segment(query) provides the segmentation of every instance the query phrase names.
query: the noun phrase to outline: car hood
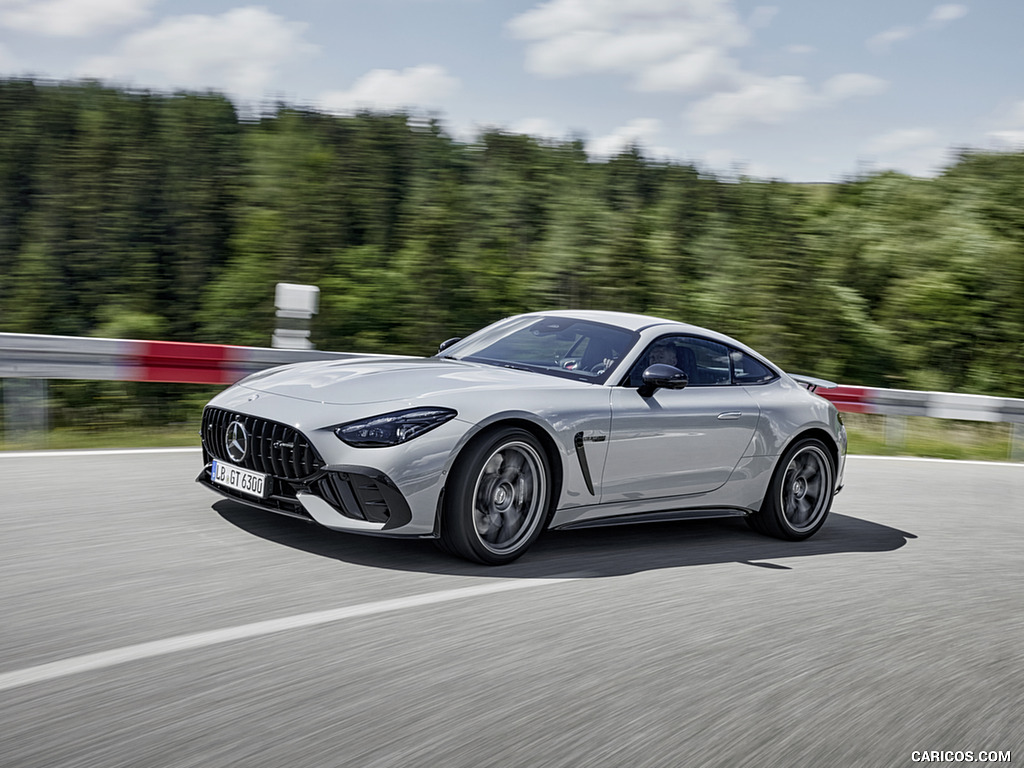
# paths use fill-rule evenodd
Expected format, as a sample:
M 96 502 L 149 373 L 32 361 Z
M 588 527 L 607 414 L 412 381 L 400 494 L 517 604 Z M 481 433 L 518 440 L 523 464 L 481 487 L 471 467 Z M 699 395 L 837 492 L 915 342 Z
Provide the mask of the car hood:
M 588 385 L 584 383 L 537 373 L 448 359 L 396 357 L 392 358 L 361 358 L 293 364 L 256 373 L 238 384 L 252 390 L 308 401 L 329 404 L 359 404 L 406 400 L 430 401 L 450 392 L 482 389 L 541 388 Z

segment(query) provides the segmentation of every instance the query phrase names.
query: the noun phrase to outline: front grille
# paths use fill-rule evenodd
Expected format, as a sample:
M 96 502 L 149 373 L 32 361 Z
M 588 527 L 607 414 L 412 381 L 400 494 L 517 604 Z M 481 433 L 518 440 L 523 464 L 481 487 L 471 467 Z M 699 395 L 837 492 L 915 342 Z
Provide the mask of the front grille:
M 293 428 L 277 422 L 237 413 L 214 407 L 207 407 L 203 415 L 202 434 L 204 447 L 209 455 L 219 460 L 261 473 L 289 480 L 302 480 L 310 477 L 320 470 L 324 462 L 306 437 Z M 240 422 L 248 434 L 248 448 L 242 460 L 237 461 L 228 456 L 225 441 L 228 426 L 234 421 Z

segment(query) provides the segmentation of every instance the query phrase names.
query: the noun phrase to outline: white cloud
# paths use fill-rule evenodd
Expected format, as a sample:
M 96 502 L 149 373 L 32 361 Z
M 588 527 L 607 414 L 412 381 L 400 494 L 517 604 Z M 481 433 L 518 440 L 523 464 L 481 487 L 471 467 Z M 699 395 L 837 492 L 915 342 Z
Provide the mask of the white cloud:
M 885 30 L 868 39 L 866 44 L 869 49 L 876 53 L 885 53 L 896 43 L 912 38 L 926 29 L 934 30 L 950 22 L 963 17 L 968 13 L 968 8 L 960 4 L 941 4 L 933 8 L 923 24 L 915 25 L 896 26 Z
M 634 145 L 641 147 L 647 154 L 662 157 L 670 156 L 674 154 L 669 149 L 655 145 L 655 137 L 661 133 L 663 126 L 660 120 L 649 118 L 637 118 L 618 128 L 608 135 L 596 138 L 587 142 L 587 152 L 589 156 L 603 158 L 613 156 Z
M 146 17 L 155 0 L 0 0 L 0 25 L 20 31 L 47 36 L 77 37 L 89 35 L 106 28 L 132 24 Z
M 743 80 L 743 74 L 735 60 L 724 55 L 722 51 L 712 48 L 698 49 L 665 62 L 649 67 L 639 74 L 635 83 L 637 90 L 647 92 L 666 91 L 691 92 L 709 89 L 731 89 Z
M 924 128 L 915 128 L 913 129 L 898 129 L 873 137 L 864 146 L 865 152 L 874 155 L 885 155 L 937 144 L 940 138 L 935 130 Z
M 634 87 L 649 91 L 685 91 L 719 87 L 723 79 L 734 78 L 739 66 L 726 55 L 729 50 L 747 44 L 750 32 L 740 21 L 729 0 L 549 0 L 510 20 L 507 27 L 515 37 L 529 41 L 526 56 L 527 70 L 549 78 L 594 73 L 614 73 L 633 77 Z
M 874 137 L 867 141 L 862 148 L 870 164 L 879 167 L 892 169 L 915 176 L 932 176 L 948 161 L 948 150 L 942 143 L 938 132 L 929 128 L 911 128 L 894 130 Z
M 544 118 L 526 118 L 513 123 L 508 130 L 512 133 L 526 135 L 539 138 L 556 139 L 563 137 L 567 132 L 549 120 Z
M 769 77 L 745 71 L 732 51 L 750 42 L 752 28 L 768 25 L 779 10 L 774 6 L 759 6 L 752 11 L 746 26 L 738 17 L 732 0 L 547 0 L 509 21 L 506 28 L 516 37 L 527 41 L 526 68 L 538 76 L 559 77 L 587 74 L 619 74 L 629 77 L 633 89 L 643 92 L 675 92 L 704 96 L 688 113 L 696 131 L 707 134 L 718 133 L 740 125 L 752 123 L 778 123 L 800 112 L 855 96 L 876 93 L 884 87 L 884 82 L 866 75 L 842 75 L 826 83 L 820 94 L 800 76 Z M 796 48 L 803 53 L 814 49 Z M 617 139 L 614 135 L 600 141 Z
M 907 26 L 901 26 L 888 29 L 871 37 L 866 44 L 869 49 L 877 53 L 885 52 L 891 48 L 893 44 L 913 37 L 918 31 L 913 27 Z
M 822 85 L 822 95 L 825 100 L 832 102 L 836 102 L 855 97 L 876 95 L 887 89 L 888 83 L 884 80 L 877 77 L 859 73 L 849 73 L 832 77 Z
M 663 122 L 653 118 L 636 118 L 606 135 L 586 140 L 586 152 L 592 158 L 606 158 L 614 156 L 634 145 L 639 147 L 646 156 L 660 158 L 677 158 L 679 153 L 658 144 L 658 137 L 663 131 Z M 528 135 L 539 139 L 564 140 L 578 135 L 544 118 L 529 118 L 515 122 L 507 131 L 514 133 Z
M 818 50 L 813 46 L 802 44 L 796 44 L 786 47 L 786 52 L 796 55 L 807 55 L 815 53 Z
M 277 69 L 291 60 L 317 50 L 302 39 L 307 24 L 291 22 L 260 7 L 234 8 L 220 16 L 192 15 L 166 18 L 154 27 L 132 34 L 125 38 L 112 55 L 93 58 L 80 67 L 79 75 L 133 81 L 139 78 L 155 85 L 195 89 L 220 88 L 233 95 L 248 99 L 263 98 L 273 82 Z
M 751 14 L 748 23 L 750 27 L 757 28 L 766 27 L 770 25 L 772 21 L 779 11 L 778 6 L 757 6 Z
M 935 7 L 931 12 L 928 18 L 928 22 L 934 24 L 941 24 L 961 18 L 968 13 L 968 8 L 960 4 L 943 4 Z
M 802 76 L 752 77 L 740 88 L 734 91 L 717 93 L 693 105 L 686 114 L 695 133 L 706 135 L 717 134 L 745 126 L 761 124 L 779 124 L 803 112 L 826 107 L 850 98 L 877 94 L 887 87 L 885 80 L 855 72 L 831 77 L 817 93 Z
M 1010 109 L 1009 119 L 1015 122 L 1020 127 L 1024 127 L 1024 101 L 1019 101 Z
M 1020 101 L 1011 106 L 997 121 L 998 128 L 987 133 L 988 138 L 999 148 L 1014 150 L 1024 148 L 1024 101 Z
M 433 65 L 421 65 L 401 70 L 375 69 L 363 76 L 348 91 L 333 91 L 322 94 L 319 99 L 320 104 L 329 111 L 344 112 L 365 108 L 387 111 L 408 108 L 439 108 L 460 88 L 459 80 L 451 76 L 441 67 Z
M 718 93 L 693 105 L 687 114 L 695 133 L 706 135 L 721 133 L 747 124 L 778 124 L 793 115 L 808 109 L 814 101 L 814 94 L 802 76 L 783 76 L 774 78 L 760 77 L 754 79 L 736 91 Z
M 1009 149 L 1018 150 L 1024 148 L 1024 128 L 1017 130 L 1008 130 L 992 131 L 987 134 L 998 146 Z

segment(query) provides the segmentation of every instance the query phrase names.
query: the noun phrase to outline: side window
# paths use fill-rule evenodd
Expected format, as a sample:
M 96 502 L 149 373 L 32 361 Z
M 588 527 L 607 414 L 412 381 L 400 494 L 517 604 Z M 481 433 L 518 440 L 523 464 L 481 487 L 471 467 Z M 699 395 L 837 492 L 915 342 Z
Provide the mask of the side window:
M 763 364 L 744 352 L 733 350 L 730 355 L 732 361 L 735 380 L 736 384 L 759 384 L 768 382 L 776 378 L 776 374 Z
M 624 384 L 633 387 L 641 386 L 643 372 L 650 364 L 659 363 L 673 365 L 686 373 L 689 380 L 689 386 L 706 386 L 729 385 L 731 381 L 731 370 L 729 348 L 715 342 L 695 337 L 685 336 L 669 336 L 658 339 L 648 347 L 633 366 L 628 377 Z
M 718 386 L 731 384 L 731 372 L 729 352 L 728 348 L 713 341 L 692 337 L 684 338 L 682 349 L 685 354 L 687 350 L 692 350 L 693 372 L 692 376 L 687 370 L 691 385 L 702 386 Z

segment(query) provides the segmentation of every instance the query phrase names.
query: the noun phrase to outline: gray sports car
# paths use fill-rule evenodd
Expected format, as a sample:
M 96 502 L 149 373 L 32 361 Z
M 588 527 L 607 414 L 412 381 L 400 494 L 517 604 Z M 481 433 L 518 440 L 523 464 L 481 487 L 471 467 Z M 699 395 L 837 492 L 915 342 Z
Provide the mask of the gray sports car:
M 333 530 L 374 535 L 434 539 L 443 550 L 485 564 L 506 564 L 522 555 L 543 530 L 673 519 L 742 515 L 756 531 L 790 540 L 806 539 L 822 526 L 843 480 L 847 436 L 836 407 L 812 391 L 827 382 L 789 375 L 740 342 L 711 330 L 658 318 L 614 312 L 554 311 L 508 317 L 467 337 L 445 341 L 433 358 L 378 356 L 287 365 L 250 375 L 214 398 L 203 411 L 202 436 L 205 466 L 197 481 L 226 496 L 266 510 L 307 519 Z

